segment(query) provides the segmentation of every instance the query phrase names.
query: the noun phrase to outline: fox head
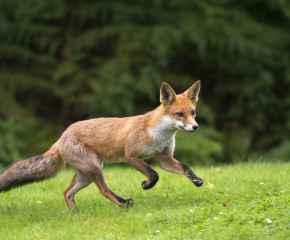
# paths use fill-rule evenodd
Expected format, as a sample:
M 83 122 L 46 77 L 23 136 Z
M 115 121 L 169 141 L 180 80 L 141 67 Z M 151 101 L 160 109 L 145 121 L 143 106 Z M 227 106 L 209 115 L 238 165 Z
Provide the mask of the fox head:
M 174 91 L 170 86 L 170 85 L 164 82 L 162 83 L 160 91 L 160 101 L 164 109 L 164 114 L 169 117 L 170 125 L 174 128 L 181 129 L 188 132 L 194 132 L 198 129 L 198 125 L 195 119 L 196 115 L 196 103 L 198 100 L 198 96 L 200 89 L 201 84 L 200 81 L 197 81 L 187 90 L 182 94 L 176 95 Z

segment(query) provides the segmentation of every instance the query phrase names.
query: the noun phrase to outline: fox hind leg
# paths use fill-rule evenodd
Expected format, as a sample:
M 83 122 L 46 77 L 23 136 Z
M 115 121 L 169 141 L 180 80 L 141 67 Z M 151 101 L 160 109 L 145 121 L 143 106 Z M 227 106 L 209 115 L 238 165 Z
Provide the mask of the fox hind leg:
M 89 175 L 92 180 L 97 186 L 101 194 L 116 204 L 121 207 L 122 206 L 126 207 L 133 204 L 133 199 L 124 199 L 120 197 L 111 191 L 108 186 L 103 175 L 103 173 L 101 170 L 97 169 L 93 172 L 95 173 L 89 173 Z
M 82 144 L 77 138 L 72 137 L 68 140 L 63 142 L 61 146 L 60 151 L 62 158 L 76 170 L 76 175 L 73 180 L 71 184 L 68 188 L 64 193 L 68 206 L 72 210 L 76 208 L 73 199 L 74 195 L 81 189 L 94 182 L 98 188 L 101 194 L 119 206 L 128 206 L 134 203 L 132 199 L 125 200 L 121 198 L 110 190 L 105 180 L 102 170 L 103 163 L 101 158 L 96 152 L 86 145 Z
M 80 150 L 77 155 L 75 154 L 70 154 L 74 151 L 70 151 L 65 152 L 66 158 L 68 163 L 79 172 L 73 180 L 71 186 L 70 184 L 69 189 L 66 193 L 67 198 L 66 198 L 68 205 L 70 209 L 74 209 L 75 204 L 68 198 L 70 197 L 75 195 L 77 191 L 86 186 L 91 182 L 94 182 L 98 188 L 101 194 L 119 206 L 128 206 L 133 204 L 133 199 L 124 199 L 120 197 L 111 191 L 108 186 L 105 180 L 102 170 L 102 164 L 103 166 L 102 160 L 96 152 L 92 151 L 89 147 L 85 146 L 76 146 L 74 147 Z M 84 184 L 77 184 L 79 180 Z M 79 174 L 81 177 L 77 178 Z
M 68 188 L 64 191 L 64 196 L 67 204 L 70 210 L 75 211 L 79 210 L 78 209 L 75 203 L 74 198 L 77 192 L 84 188 L 88 186 L 92 181 L 80 171 L 78 170 L 76 170 L 76 172 L 71 183 Z

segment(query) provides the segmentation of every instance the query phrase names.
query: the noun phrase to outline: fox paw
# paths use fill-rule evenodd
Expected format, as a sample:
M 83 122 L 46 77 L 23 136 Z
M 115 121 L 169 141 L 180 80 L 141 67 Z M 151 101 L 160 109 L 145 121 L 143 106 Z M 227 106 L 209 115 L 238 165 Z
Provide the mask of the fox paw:
M 149 189 L 147 183 L 147 181 L 143 181 L 141 185 L 144 190 L 145 190 Z
M 133 199 L 125 199 L 121 206 L 122 207 L 128 207 L 133 205 L 134 204 Z
M 152 179 L 147 181 L 143 181 L 142 184 L 142 188 L 145 190 L 151 189 L 151 188 L 155 186 L 155 185 L 158 180 L 158 174 L 157 177 L 156 177 Z
M 199 187 L 203 185 L 204 181 L 200 178 L 196 178 L 193 180 L 191 181 L 196 185 L 194 186 Z

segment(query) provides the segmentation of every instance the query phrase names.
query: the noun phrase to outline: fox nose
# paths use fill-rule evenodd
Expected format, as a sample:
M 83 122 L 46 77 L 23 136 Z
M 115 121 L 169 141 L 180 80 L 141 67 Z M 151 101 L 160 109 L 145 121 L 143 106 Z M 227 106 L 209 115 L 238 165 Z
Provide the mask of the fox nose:
M 198 125 L 193 125 L 192 127 L 195 132 L 198 128 Z

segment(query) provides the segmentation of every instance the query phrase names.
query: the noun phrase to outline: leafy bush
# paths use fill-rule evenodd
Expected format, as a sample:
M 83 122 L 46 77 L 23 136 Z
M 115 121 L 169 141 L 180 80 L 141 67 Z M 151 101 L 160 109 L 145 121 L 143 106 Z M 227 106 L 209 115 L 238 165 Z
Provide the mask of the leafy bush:
M 47 151 L 53 143 L 57 140 L 56 131 L 54 128 L 42 124 L 34 118 L 30 118 L 23 121 L 18 121 L 15 119 L 11 119 L 7 121 L 0 120 L 0 164 L 5 166 L 9 164 L 14 161 L 37 155 L 41 154 Z
M 180 161 L 180 162 L 185 163 L 191 165 L 195 164 L 202 165 L 209 165 L 214 163 L 217 159 L 221 161 L 223 154 L 223 136 L 218 132 L 214 129 L 209 127 L 204 126 L 200 126 L 200 129 L 195 133 L 190 134 L 183 131 L 179 131 L 176 136 L 176 147 L 174 157 Z
M 24 1 L 12 0 L 0 0 L 0 117 L 4 122 L 14 117 L 25 119 L 31 116 L 46 125 L 63 129 L 73 122 L 89 118 L 114 116 L 119 117 L 140 114 L 150 110 L 158 105 L 159 89 L 162 82 L 166 81 L 180 94 L 198 79 L 202 79 L 202 87 L 198 111 L 199 122 L 208 127 L 224 135 L 222 142 L 223 156 L 213 154 L 213 159 L 229 162 L 242 155 L 247 156 L 279 146 L 285 139 L 289 139 L 290 123 L 290 57 L 288 53 L 290 42 L 290 5 L 288 1 L 266 0 L 230 0 L 136 1 L 111 1 L 76 0 L 72 1 L 56 0 L 46 1 L 28 0 Z

